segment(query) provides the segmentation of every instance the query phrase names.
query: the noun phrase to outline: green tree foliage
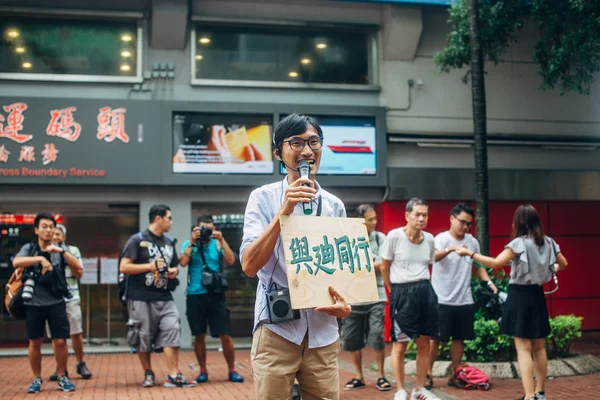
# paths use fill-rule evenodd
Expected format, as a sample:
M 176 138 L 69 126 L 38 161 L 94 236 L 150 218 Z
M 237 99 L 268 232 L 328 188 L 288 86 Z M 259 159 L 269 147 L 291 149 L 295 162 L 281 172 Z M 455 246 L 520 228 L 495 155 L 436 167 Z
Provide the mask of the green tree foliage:
M 596 72 L 600 71 L 600 1 L 594 0 L 504 0 L 478 1 L 482 51 L 486 59 L 497 64 L 508 47 L 517 41 L 517 35 L 527 18 L 534 24 L 539 32 L 540 38 L 531 59 L 539 64 L 539 75 L 544 79 L 540 88 L 546 90 L 561 86 L 563 94 L 567 91 L 576 91 L 580 93 L 589 93 Z M 471 59 L 467 0 L 457 0 L 449 9 L 449 22 L 451 30 L 447 37 L 447 45 L 442 51 L 435 54 L 434 61 L 443 73 L 469 66 Z M 465 83 L 469 81 L 470 70 L 462 77 Z

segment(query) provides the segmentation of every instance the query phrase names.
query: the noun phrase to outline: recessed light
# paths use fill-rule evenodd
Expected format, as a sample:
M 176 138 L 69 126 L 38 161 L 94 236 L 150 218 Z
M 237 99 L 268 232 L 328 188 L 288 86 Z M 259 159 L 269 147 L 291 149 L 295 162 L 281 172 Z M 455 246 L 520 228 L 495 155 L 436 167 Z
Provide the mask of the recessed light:
M 20 36 L 20 35 L 19 31 L 12 29 L 14 30 L 11 30 L 7 31 L 7 36 L 11 38 L 16 38 Z
M 32 68 L 32 63 L 30 62 L 25 62 L 21 64 L 24 69 L 28 69 Z
M 129 51 L 122 51 L 121 54 L 122 57 L 126 58 L 131 57 L 131 52 Z
M 293 71 L 289 73 L 289 77 L 294 78 L 298 77 L 299 74 L 297 72 Z
M 120 69 L 121 71 L 125 71 L 126 72 L 131 70 L 131 67 L 129 65 L 125 64 L 121 65 Z
M 307 58 L 303 58 L 302 60 L 301 58 L 301 63 L 305 65 L 307 65 L 311 63 L 311 59 Z
M 316 46 L 317 49 L 325 49 L 327 48 L 327 44 L 325 43 L 318 43 Z
M 195 59 L 198 60 L 202 60 L 203 58 L 203 56 L 198 54 L 198 55 L 195 56 Z
M 199 39 L 199 43 L 204 44 L 209 44 L 211 41 L 211 39 L 207 37 L 202 37 Z
M 16 49 L 15 47 L 15 52 L 20 54 L 24 53 L 26 49 L 23 47 L 17 47 Z
M 132 41 L 132 36 L 128 34 L 125 34 L 121 36 L 121 40 L 125 42 L 129 42 Z

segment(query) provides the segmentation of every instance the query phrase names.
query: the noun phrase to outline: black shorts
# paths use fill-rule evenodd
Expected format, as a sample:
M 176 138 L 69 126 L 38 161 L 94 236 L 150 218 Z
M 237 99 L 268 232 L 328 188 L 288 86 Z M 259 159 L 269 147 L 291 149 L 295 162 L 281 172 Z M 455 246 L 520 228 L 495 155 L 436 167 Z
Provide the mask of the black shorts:
M 44 336 L 46 323 L 47 321 L 52 339 L 67 339 L 70 335 L 70 325 L 67 317 L 66 306 L 63 302 L 49 306 L 26 306 L 26 330 L 28 339 L 33 340 L 45 337 Z
M 433 339 L 445 342 L 449 341 L 451 338 L 457 340 L 471 340 L 475 338 L 474 329 L 474 325 L 475 305 L 463 305 L 455 306 L 439 304 L 438 308 L 439 312 L 439 333 L 433 336 Z
M 438 300 L 429 280 L 408 283 L 392 285 L 391 302 L 391 318 L 392 322 L 391 335 L 393 341 L 404 342 L 423 336 L 433 336 L 437 334 L 439 329 Z
M 520 285 L 510 284 L 508 290 L 508 297 L 504 306 L 502 317 L 500 324 L 500 332 L 515 337 L 529 339 L 537 339 L 546 338 L 550 332 L 550 328 L 547 307 L 544 294 L 543 287 L 538 285 Z
M 212 337 L 217 337 L 224 334 L 228 335 L 231 333 L 230 322 L 230 312 L 226 306 L 225 296 L 222 294 L 215 294 L 207 293 L 198 295 L 188 295 L 186 301 L 186 313 L 190 328 L 193 336 L 197 336 L 206 333 L 207 325 L 209 326 Z

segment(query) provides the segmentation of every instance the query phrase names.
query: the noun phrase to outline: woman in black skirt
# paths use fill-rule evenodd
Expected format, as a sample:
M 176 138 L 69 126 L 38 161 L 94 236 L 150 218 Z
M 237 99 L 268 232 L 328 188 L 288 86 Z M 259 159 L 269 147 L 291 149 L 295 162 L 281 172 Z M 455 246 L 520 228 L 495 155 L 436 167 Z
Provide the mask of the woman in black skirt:
M 500 332 L 513 336 L 517 352 L 518 364 L 525 393 L 521 400 L 546 400 L 545 383 L 547 372 L 547 358 L 544 341 L 550 332 L 547 308 L 542 285 L 552 279 L 552 274 L 567 268 L 567 261 L 560 251 L 558 244 L 549 237 L 545 237 L 539 215 L 532 205 L 521 205 L 516 210 L 513 220 L 513 239 L 495 259 L 475 253 L 465 248 L 456 249 L 456 253 L 469 257 L 485 266 L 497 269 L 510 264 L 511 270 L 507 300 L 505 304 L 500 325 Z M 534 369 L 537 380 L 534 384 Z

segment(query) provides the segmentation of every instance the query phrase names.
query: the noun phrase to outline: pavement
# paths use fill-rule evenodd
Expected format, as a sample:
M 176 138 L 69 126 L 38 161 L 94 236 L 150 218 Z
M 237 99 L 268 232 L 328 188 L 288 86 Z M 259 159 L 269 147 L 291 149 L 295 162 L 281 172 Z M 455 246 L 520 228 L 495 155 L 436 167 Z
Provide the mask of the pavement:
M 239 373 L 245 377 L 245 383 L 232 383 L 227 381 L 227 369 L 221 352 L 214 350 L 208 352 L 207 358 L 209 382 L 189 389 L 156 387 L 152 388 L 144 388 L 140 386 L 143 376 L 137 356 L 125 352 L 110 354 L 96 351 L 95 354 L 88 354 L 85 359 L 94 376 L 89 380 L 82 380 L 75 374 L 75 357 L 69 356 L 69 374 L 77 388 L 75 392 L 65 393 L 56 389 L 56 382 L 50 382 L 47 378 L 55 369 L 54 357 L 50 356 L 43 356 L 43 391 L 36 395 L 25 393 L 32 377 L 28 359 L 23 356 L 10 356 L 0 357 L 0 400 L 33 399 L 39 400 L 46 399 L 126 400 L 133 399 L 208 399 L 213 400 L 254 399 L 253 382 L 250 366 L 250 353 L 248 349 L 241 349 L 236 352 L 236 365 Z M 520 379 L 493 380 L 493 389 L 487 392 L 460 390 L 446 386 L 446 379 L 435 379 L 435 393 L 443 400 L 481 400 L 516 399 L 522 396 Z M 547 391 L 550 400 L 567 400 L 600 399 L 600 374 L 592 375 L 549 379 Z M 350 353 L 340 352 L 340 392 L 342 400 L 393 399 L 395 390 L 382 393 L 375 389 L 376 373 L 365 368 L 366 388 L 354 391 L 344 391 L 342 386 L 354 376 Z M 180 355 L 180 365 L 185 377 L 194 378 L 199 372 L 194 354 L 190 351 L 183 351 Z M 164 355 L 154 353 L 152 360 L 158 383 L 163 384 L 166 373 Z M 375 360 L 375 354 L 367 349 L 362 357 L 366 367 Z M 411 390 L 414 386 L 414 377 L 406 377 L 406 386 Z M 599 353 L 598 346 L 594 342 L 591 353 Z M 575 346 L 578 350 L 590 348 L 585 346 Z M 386 355 L 392 350 L 388 344 Z M 387 378 L 395 384 L 391 376 Z

